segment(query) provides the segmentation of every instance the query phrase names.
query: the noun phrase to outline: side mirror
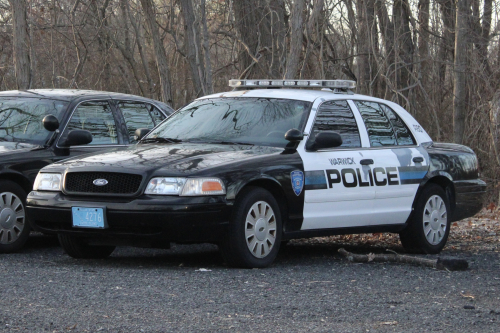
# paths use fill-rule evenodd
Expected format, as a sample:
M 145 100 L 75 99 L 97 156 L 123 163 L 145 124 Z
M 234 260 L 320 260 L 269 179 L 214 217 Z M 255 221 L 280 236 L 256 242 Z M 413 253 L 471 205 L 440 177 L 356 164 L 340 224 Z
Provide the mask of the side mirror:
M 304 137 L 304 135 L 300 130 L 293 128 L 292 128 L 285 133 L 285 139 L 291 142 L 297 142 L 301 141 Z
M 93 141 L 92 135 L 89 131 L 83 130 L 73 130 L 68 133 L 66 140 L 60 145 L 66 147 L 89 144 Z
M 330 131 L 324 131 L 326 132 L 321 132 L 316 135 L 312 140 L 307 143 L 306 148 L 308 150 L 315 151 L 321 149 L 332 148 L 341 146 L 343 142 L 341 137 L 338 133 Z
M 59 127 L 60 124 L 59 123 L 58 119 L 54 116 L 50 114 L 46 116 L 45 116 L 42 121 L 43 125 L 44 128 L 49 131 L 52 132 L 56 131 Z
M 147 135 L 151 130 L 146 128 L 140 128 L 136 130 L 134 134 L 134 139 L 137 141 L 139 141 Z

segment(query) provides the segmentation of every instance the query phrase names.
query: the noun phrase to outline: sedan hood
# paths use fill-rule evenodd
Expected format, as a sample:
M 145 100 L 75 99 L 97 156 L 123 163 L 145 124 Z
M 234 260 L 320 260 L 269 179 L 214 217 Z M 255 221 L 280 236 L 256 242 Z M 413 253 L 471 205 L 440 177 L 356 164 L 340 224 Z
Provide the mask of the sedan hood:
M 14 152 L 19 153 L 24 153 L 36 148 L 40 148 L 40 146 L 28 143 L 14 142 L 13 142 L 4 141 L 0 142 L 0 155 L 14 153 Z
M 139 144 L 123 150 L 116 150 L 98 154 L 87 155 L 83 157 L 67 160 L 51 165 L 49 169 L 58 168 L 71 169 L 71 171 L 97 171 L 108 172 L 119 171 L 139 173 L 150 173 L 156 171 L 170 175 L 183 175 L 190 174 L 214 167 L 264 155 L 281 153 L 283 149 L 271 147 L 240 145 L 207 144 L 193 143 L 181 143 L 177 144 Z

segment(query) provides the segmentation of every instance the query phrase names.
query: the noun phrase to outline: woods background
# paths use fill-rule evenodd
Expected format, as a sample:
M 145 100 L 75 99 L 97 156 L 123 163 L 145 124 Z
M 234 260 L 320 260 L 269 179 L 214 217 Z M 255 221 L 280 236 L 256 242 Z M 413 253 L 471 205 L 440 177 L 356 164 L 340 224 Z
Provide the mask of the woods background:
M 161 100 L 177 108 L 186 104 L 196 97 L 228 89 L 228 79 L 239 78 L 350 79 L 357 81 L 357 92 L 395 101 L 408 110 L 425 128 L 434 140 L 462 143 L 472 147 L 479 157 L 483 178 L 489 183 L 489 200 L 497 202 L 500 177 L 500 90 L 499 3 L 489 0 L 202 0 L 0 0 L 0 90 L 39 88 L 71 88 L 105 90 L 136 94 Z

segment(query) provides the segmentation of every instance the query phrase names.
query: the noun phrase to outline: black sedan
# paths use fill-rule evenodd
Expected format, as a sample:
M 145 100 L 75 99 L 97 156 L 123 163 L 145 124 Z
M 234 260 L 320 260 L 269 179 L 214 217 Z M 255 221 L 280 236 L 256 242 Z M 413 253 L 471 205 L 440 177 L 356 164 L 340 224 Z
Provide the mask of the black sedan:
M 44 90 L 6 91 L 0 93 L 0 253 L 9 253 L 20 249 L 25 243 L 31 230 L 30 223 L 25 213 L 25 203 L 27 194 L 31 191 L 34 180 L 40 169 L 51 163 L 82 154 L 93 153 L 114 147 L 123 147 L 136 142 L 134 135 L 136 128 L 153 128 L 174 111 L 169 106 L 157 101 L 132 95 L 95 91 L 53 89 L 55 90 Z M 92 141 L 86 145 L 85 139 Z

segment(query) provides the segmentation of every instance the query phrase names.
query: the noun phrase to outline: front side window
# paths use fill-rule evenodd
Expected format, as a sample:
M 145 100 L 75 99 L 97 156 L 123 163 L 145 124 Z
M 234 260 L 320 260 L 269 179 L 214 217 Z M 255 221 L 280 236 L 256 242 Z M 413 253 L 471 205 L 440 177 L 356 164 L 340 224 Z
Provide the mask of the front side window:
M 237 143 L 268 146 L 285 147 L 289 142 L 283 137 L 289 129 L 296 128 L 302 131 L 311 106 L 310 102 L 282 99 L 241 97 L 243 98 L 214 98 L 198 100 L 185 107 L 171 116 L 146 138 L 166 138 L 186 142 L 231 143 Z
M 40 98 L 31 98 L 23 97 L 19 98 L 11 97 L 2 97 L 0 100 L 0 141 L 30 143 L 38 145 L 43 145 L 52 134 L 43 127 L 42 121 L 45 116 L 51 114 L 61 120 L 64 113 L 69 103 L 63 101 Z
M 66 136 L 71 130 L 80 129 L 89 131 L 93 137 L 93 141 L 88 145 L 104 145 L 117 144 L 118 142 L 117 131 L 115 121 L 109 105 L 107 102 L 85 102 L 80 104 L 74 112 L 65 132 Z
M 323 131 L 334 131 L 341 135 L 342 139 L 342 143 L 341 147 L 361 147 L 361 143 L 357 124 L 353 114 L 346 100 L 339 101 L 332 101 L 324 102 L 319 108 L 309 140 L 313 140 L 317 134 Z
M 354 101 L 364 121 L 368 134 L 371 147 L 398 145 L 397 144 L 396 137 L 393 128 L 382 107 L 379 103 L 363 101 Z
M 148 109 L 146 104 L 142 103 L 120 102 L 118 105 L 121 111 L 125 120 L 129 136 L 130 143 L 135 143 L 136 141 L 134 137 L 136 130 L 140 128 L 145 128 L 152 129 L 155 125 L 151 117 Z

